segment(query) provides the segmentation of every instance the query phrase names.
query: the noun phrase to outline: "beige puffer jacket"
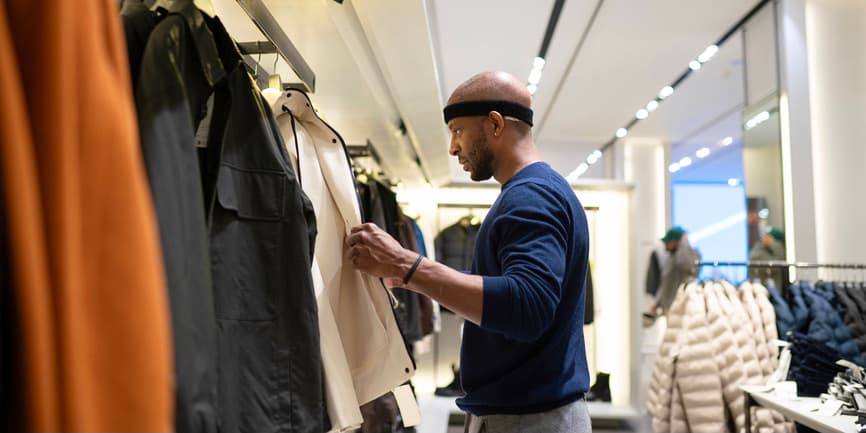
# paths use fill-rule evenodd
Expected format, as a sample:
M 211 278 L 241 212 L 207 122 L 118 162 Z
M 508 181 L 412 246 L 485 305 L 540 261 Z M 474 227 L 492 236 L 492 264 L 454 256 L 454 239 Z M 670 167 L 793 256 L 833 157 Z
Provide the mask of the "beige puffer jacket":
M 775 345 L 775 341 L 779 339 L 776 323 L 776 319 L 775 310 L 769 298 L 768 288 L 759 283 L 753 283 L 752 286 L 756 300 L 760 310 L 765 336 L 769 344 L 768 350 L 771 358 L 776 366 L 778 365 L 779 348 Z
M 753 336 L 756 344 L 763 375 L 766 379 L 774 372 L 777 362 L 777 358 L 771 357 L 770 348 L 773 343 L 767 341 L 764 324 L 762 320 L 762 313 L 755 296 L 754 290 L 750 282 L 744 282 L 739 289 L 740 298 L 751 322 L 754 332 Z
M 714 345 L 707 320 L 706 308 L 703 293 L 704 289 L 696 283 L 690 287 L 683 325 L 683 332 L 685 336 L 685 344 L 682 348 L 676 367 L 676 379 L 675 384 L 681 395 L 689 431 L 697 433 L 701 432 L 714 433 L 725 431 L 726 427 L 720 375 L 714 354 Z M 673 416 L 671 420 L 672 425 L 677 421 Z
M 736 431 L 741 432 L 745 431 L 744 400 L 744 395 L 739 386 L 743 384 L 746 377 L 745 367 L 728 317 L 723 312 L 718 296 L 714 287 L 708 287 L 703 291 L 706 304 L 708 322 L 714 345 L 716 363 L 720 371 L 724 400 L 735 424 Z
M 745 374 L 743 384 L 752 385 L 761 385 L 765 383 L 760 364 L 757 357 L 752 323 L 747 317 L 736 289 L 727 282 L 723 281 L 714 285 L 715 291 L 724 315 L 728 318 L 729 323 L 737 325 L 732 327 L 735 341 L 739 350 L 739 354 L 743 362 L 743 370 Z M 767 409 L 759 408 L 752 410 L 753 431 L 765 431 L 772 428 L 775 424 L 772 413 Z M 733 295 L 729 297 L 729 293 Z
M 681 343 L 678 339 L 681 335 L 687 298 L 684 293 L 689 289 L 681 287 L 678 292 L 666 316 L 667 324 L 662 343 L 657 354 L 648 392 L 647 406 L 648 412 L 652 417 L 653 432 L 671 432 L 671 417 L 672 395 L 674 383 L 675 362 L 678 357 Z

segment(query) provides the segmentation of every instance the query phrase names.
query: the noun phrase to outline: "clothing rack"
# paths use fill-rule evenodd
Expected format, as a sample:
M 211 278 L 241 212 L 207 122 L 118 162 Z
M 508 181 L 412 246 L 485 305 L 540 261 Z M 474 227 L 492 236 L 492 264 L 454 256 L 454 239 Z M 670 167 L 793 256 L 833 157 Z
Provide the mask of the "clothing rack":
M 268 41 L 239 43 L 238 46 L 243 54 L 258 54 L 277 53 L 283 58 L 306 86 L 311 94 L 315 91 L 315 74 L 309 65 L 268 9 L 263 0 L 236 0 L 239 5 L 267 39 Z
M 839 269 L 866 269 L 866 264 L 840 263 L 818 263 L 796 262 L 772 261 L 757 261 L 735 262 L 713 261 L 699 261 L 695 264 L 700 267 L 706 266 L 719 267 L 747 267 L 770 268 L 792 268 L 805 269 L 809 268 L 816 269 L 820 268 Z
M 381 165 L 381 159 L 380 155 L 371 141 L 367 140 L 366 144 L 358 145 L 348 145 L 346 146 L 349 157 L 352 158 L 371 157 L 380 167 Z
M 844 263 L 820 263 L 798 262 L 772 261 L 756 261 L 736 262 L 714 261 L 696 261 L 697 267 L 711 267 L 715 268 L 724 267 L 746 267 L 750 269 L 763 269 L 767 271 L 767 277 L 770 277 L 770 270 L 776 270 L 777 275 L 780 279 L 779 283 L 786 284 L 791 281 L 791 269 L 828 269 L 851 270 L 866 270 L 866 264 Z

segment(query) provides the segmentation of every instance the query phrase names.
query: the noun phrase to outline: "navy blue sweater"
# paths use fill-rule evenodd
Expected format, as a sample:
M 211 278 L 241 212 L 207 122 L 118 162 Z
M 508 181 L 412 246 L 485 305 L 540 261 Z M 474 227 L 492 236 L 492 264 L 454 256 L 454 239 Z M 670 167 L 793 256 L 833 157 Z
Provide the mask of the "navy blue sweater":
M 483 277 L 483 313 L 480 327 L 466 321 L 464 328 L 461 355 L 461 380 L 467 395 L 457 400 L 459 408 L 476 415 L 537 413 L 550 410 L 577 400 L 588 390 L 589 380 L 582 328 L 584 312 L 586 275 L 589 244 L 586 216 L 580 203 L 568 183 L 546 163 L 539 162 L 522 169 L 502 186 L 502 191 L 486 217 L 476 239 L 473 273 Z

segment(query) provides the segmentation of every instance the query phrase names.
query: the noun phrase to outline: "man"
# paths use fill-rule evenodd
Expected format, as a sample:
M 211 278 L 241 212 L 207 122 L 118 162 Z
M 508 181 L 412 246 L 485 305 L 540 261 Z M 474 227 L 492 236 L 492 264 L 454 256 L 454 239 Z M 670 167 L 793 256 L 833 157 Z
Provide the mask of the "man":
M 592 430 L 583 395 L 588 391 L 589 379 L 582 331 L 589 241 L 586 216 L 570 185 L 541 159 L 532 137 L 531 97 L 523 83 L 505 72 L 483 72 L 462 83 L 450 97 L 443 113 L 451 135 L 450 151 L 477 182 L 493 177 L 502 185 L 501 193 L 485 218 L 477 237 L 472 274 L 461 273 L 404 249 L 378 227 L 368 224 L 354 228 L 347 238 L 349 257 L 357 268 L 377 277 L 400 279 L 410 289 L 431 297 L 466 319 L 461 354 L 461 380 L 467 395 L 456 402 L 468 414 L 466 432 L 588 432 Z
M 784 261 L 786 257 L 784 242 L 785 238 L 783 232 L 777 228 L 769 227 L 763 234 L 760 242 L 754 245 L 750 252 L 749 259 L 752 261 Z
M 675 297 L 680 286 L 691 278 L 697 275 L 697 269 L 696 262 L 700 260 L 699 254 L 691 247 L 685 230 L 676 226 L 670 229 L 661 240 L 664 244 L 666 250 L 661 254 L 665 257 L 659 257 L 661 275 L 660 280 L 660 285 L 655 296 L 655 300 L 649 312 L 655 315 L 660 309 L 662 314 L 666 314 Z

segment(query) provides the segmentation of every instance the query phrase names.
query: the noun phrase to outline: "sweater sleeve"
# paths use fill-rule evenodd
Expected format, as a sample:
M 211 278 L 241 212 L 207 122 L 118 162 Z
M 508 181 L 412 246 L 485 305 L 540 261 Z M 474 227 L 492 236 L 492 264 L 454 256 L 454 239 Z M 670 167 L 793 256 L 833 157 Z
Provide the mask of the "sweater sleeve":
M 483 276 L 484 295 L 481 327 L 519 341 L 532 341 L 538 339 L 549 327 L 553 321 L 560 298 L 564 275 L 569 223 L 573 218 L 553 194 L 540 185 L 527 183 L 510 188 L 500 200 L 501 211 L 493 222 L 493 239 L 498 261 L 501 265 L 500 276 Z

